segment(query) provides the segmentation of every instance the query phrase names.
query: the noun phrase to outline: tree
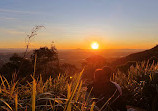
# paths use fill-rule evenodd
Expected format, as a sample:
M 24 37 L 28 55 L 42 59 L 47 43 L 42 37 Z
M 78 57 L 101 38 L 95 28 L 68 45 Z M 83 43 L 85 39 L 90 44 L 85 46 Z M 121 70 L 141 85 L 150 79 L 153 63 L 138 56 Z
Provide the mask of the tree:
M 27 58 L 23 58 L 21 57 L 17 54 L 13 54 L 12 58 L 11 56 L 9 62 L 3 65 L 1 69 L 0 68 L 0 73 L 5 76 L 8 80 L 11 80 L 14 72 L 16 74 L 18 72 L 19 72 L 17 76 L 18 78 L 25 77 L 28 75 L 32 74 L 33 70 L 32 64 L 31 60 L 30 60 Z M 20 64 L 23 62 L 23 65 Z
M 32 56 L 31 54 L 32 63 L 34 63 L 36 59 L 36 75 L 42 74 L 41 75 L 45 78 L 46 78 L 53 74 L 53 76 L 56 76 L 59 72 L 59 62 L 57 48 L 56 50 L 55 46 L 52 45 L 50 49 L 47 47 L 42 47 L 39 49 L 34 50 Z

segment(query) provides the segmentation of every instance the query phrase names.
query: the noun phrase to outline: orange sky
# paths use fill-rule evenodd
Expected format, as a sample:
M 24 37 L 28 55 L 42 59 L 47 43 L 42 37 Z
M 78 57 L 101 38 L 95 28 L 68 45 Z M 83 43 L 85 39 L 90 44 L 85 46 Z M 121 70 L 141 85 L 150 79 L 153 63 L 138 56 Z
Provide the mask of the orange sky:
M 99 49 L 146 49 L 154 47 L 157 44 L 155 43 L 135 43 L 135 46 L 134 44 L 122 43 L 107 43 L 102 41 L 98 42 L 100 41 L 97 41 L 99 45 Z M 66 43 L 54 43 L 54 45 L 55 45 L 57 49 L 78 49 L 76 48 L 85 49 L 91 49 L 91 43 L 93 43 L 93 39 L 92 41 L 76 43 L 70 43 L 72 44 Z M 21 42 L 11 43 L 12 42 L 8 43 L 8 42 L 5 43 L 6 42 L 0 44 L 1 49 L 2 48 L 24 48 L 26 47 L 26 43 L 25 42 Z M 50 47 L 51 45 L 51 41 L 50 43 L 48 42 L 31 42 L 30 46 L 28 47 L 33 48 L 37 48 L 45 46 Z
M 47 1 L 43 0 L 34 1 L 30 0 L 23 1 L 19 0 L 9 1 L 11 0 L 3 0 L 0 4 L 0 48 L 25 48 L 25 41 L 26 35 L 30 33 L 31 29 L 35 26 L 42 25 L 46 28 L 41 29 L 38 34 L 31 42 L 30 48 L 36 48 L 44 46 L 50 46 L 52 41 L 55 41 L 55 46 L 59 49 L 75 49 L 79 48 L 84 49 L 90 49 L 92 41 L 96 41 L 100 44 L 100 49 L 147 49 L 152 47 L 158 44 L 158 12 L 157 14 L 158 6 L 158 1 L 151 2 L 150 0 L 124 0 L 126 1 L 118 0 L 68 0 L 52 0 Z

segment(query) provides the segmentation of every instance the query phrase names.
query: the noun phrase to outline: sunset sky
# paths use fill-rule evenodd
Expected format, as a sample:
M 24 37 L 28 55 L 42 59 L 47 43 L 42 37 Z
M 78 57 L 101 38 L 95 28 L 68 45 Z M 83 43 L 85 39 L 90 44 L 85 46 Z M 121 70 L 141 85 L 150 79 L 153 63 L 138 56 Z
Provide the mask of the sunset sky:
M 25 48 L 25 38 L 27 34 L 29 34 L 32 28 L 37 25 L 42 25 L 46 28 L 41 29 L 38 34 L 31 42 L 31 48 L 36 48 L 42 46 L 50 46 L 51 42 L 54 41 L 57 48 L 60 49 L 77 49 L 75 48 L 89 49 L 92 42 L 98 42 L 101 49 L 130 49 L 134 48 L 143 49 L 150 48 L 158 44 L 158 0 L 0 0 L 0 48 Z

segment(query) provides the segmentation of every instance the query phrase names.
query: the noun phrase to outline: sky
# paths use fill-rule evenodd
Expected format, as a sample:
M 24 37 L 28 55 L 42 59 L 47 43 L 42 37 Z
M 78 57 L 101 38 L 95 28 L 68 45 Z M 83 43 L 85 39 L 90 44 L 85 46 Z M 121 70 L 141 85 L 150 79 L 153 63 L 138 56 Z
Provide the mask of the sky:
M 37 32 L 37 35 L 31 41 L 30 48 L 36 48 L 46 46 L 50 47 L 53 40 L 57 49 L 74 49 L 78 48 L 85 49 L 89 49 L 91 43 L 95 41 L 98 42 L 101 49 L 145 49 L 153 47 L 158 43 L 158 0 L 0 0 L 0 48 L 25 48 L 26 45 L 25 40 L 30 33 L 33 27 L 40 25 L 45 26 Z

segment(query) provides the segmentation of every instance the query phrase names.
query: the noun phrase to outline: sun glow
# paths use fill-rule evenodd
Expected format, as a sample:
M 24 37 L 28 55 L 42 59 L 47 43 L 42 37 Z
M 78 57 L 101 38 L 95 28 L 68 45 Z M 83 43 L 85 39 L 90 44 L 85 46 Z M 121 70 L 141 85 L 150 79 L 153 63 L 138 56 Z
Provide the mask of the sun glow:
M 91 44 L 91 48 L 94 49 L 98 49 L 99 48 L 99 44 L 96 42 L 94 42 Z

